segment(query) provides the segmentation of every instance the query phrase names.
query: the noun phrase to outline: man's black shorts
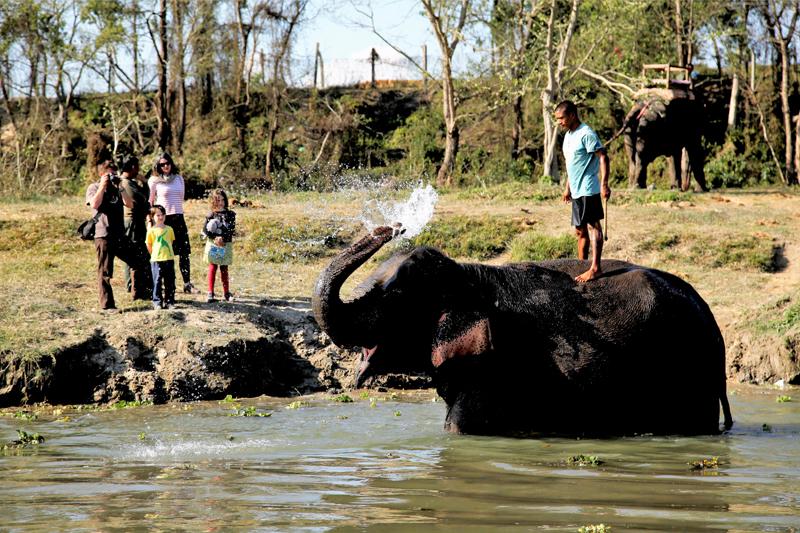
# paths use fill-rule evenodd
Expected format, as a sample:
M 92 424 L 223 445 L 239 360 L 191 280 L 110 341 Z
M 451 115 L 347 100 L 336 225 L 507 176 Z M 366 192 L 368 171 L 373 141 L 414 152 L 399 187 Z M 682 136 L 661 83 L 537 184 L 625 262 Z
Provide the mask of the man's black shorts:
M 595 195 L 580 197 L 572 199 L 572 225 L 576 227 L 598 222 L 604 218 L 604 213 L 600 194 Z

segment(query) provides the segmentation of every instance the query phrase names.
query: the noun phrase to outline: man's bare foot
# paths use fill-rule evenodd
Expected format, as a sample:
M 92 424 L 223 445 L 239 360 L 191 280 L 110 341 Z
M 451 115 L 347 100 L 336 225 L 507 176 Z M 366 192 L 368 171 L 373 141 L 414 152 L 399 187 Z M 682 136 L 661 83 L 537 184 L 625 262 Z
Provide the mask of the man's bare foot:
M 600 268 L 593 269 L 591 268 L 573 279 L 579 283 L 584 283 L 593 279 L 599 277 L 602 272 Z

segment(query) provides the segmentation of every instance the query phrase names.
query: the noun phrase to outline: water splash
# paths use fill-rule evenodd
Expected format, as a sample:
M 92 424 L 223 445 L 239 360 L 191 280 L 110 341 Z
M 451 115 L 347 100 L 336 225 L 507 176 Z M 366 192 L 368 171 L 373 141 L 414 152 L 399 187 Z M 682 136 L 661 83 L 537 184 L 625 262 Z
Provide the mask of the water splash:
M 399 202 L 388 200 L 373 199 L 366 202 L 359 218 L 369 232 L 380 226 L 391 225 L 400 222 L 406 230 L 402 237 L 411 238 L 419 234 L 430 220 L 433 214 L 435 205 L 438 200 L 438 194 L 432 186 L 419 184 L 411 193 L 408 199 L 404 202 Z

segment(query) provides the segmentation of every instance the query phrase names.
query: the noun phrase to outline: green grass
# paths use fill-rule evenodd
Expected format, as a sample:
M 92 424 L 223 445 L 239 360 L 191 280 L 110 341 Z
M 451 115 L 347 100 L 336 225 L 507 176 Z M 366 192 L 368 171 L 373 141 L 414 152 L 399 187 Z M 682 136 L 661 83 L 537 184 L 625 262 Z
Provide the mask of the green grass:
M 452 257 L 468 258 L 482 260 L 494 257 L 504 252 L 514 237 L 523 230 L 518 223 L 502 217 L 480 217 L 454 216 L 449 218 L 437 220 L 431 224 L 419 235 L 412 240 L 412 244 L 416 246 L 431 246 L 437 248 Z
M 531 232 L 527 232 L 520 235 L 513 240 L 509 248 L 511 261 L 537 261 L 575 257 L 577 248 L 577 238 L 573 235 L 564 235 L 557 237 L 552 237 Z
M 522 200 L 534 202 L 544 202 L 561 198 L 563 191 L 563 187 L 558 185 L 554 186 L 528 183 L 516 181 L 511 181 L 484 187 L 471 187 L 444 193 L 450 195 L 459 200 L 486 199 L 496 201 L 518 201 Z
M 681 236 L 675 233 L 669 233 L 665 234 L 660 234 L 645 239 L 638 245 L 638 249 L 643 252 L 658 251 L 663 251 L 674 247 L 682 242 Z
M 275 263 L 294 262 L 307 262 L 318 258 L 332 255 L 352 241 L 356 234 L 356 229 L 336 221 L 304 219 L 294 223 L 287 223 L 277 220 L 269 220 L 240 233 L 238 242 L 243 253 L 251 255 L 256 260 Z
M 730 268 L 736 270 L 742 270 L 768 272 L 774 272 L 778 270 L 778 262 L 781 252 L 781 246 L 776 245 L 772 240 L 750 236 L 732 236 L 726 239 L 722 239 L 715 241 L 699 241 L 693 244 L 690 251 L 690 260 L 699 262 L 713 268 Z

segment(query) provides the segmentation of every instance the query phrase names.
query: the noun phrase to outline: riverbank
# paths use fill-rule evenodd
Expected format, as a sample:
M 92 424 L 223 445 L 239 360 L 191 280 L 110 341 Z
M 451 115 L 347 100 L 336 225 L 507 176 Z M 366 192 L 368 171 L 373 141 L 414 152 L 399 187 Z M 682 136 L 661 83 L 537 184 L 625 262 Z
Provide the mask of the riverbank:
M 316 277 L 332 255 L 365 231 L 358 218 L 371 199 L 407 199 L 408 191 L 379 190 L 368 192 L 280 194 L 237 196 L 234 205 L 240 224 L 231 276 L 235 302 L 205 303 L 205 295 L 181 295 L 175 310 L 153 311 L 148 303 L 132 303 L 123 287 L 122 264 L 117 262 L 114 283 L 119 313 L 97 311 L 93 247 L 73 236 L 74 227 L 89 214 L 78 198 L 0 204 L 0 276 L 8 281 L 0 286 L 0 298 L 7 303 L 0 312 L 0 407 L 34 402 L 67 403 L 188 400 L 261 395 L 291 396 L 321 391 L 336 391 L 350 388 L 358 353 L 337 348 L 317 328 L 310 311 L 309 297 Z M 800 243 L 795 235 L 800 219 L 800 196 L 792 189 L 726 191 L 698 194 L 663 191 L 615 191 L 609 210 L 609 238 L 603 255 L 673 272 L 693 284 L 713 310 L 726 340 L 729 379 L 733 382 L 800 384 Z M 557 248 L 529 244 L 570 239 L 568 208 L 559 201 L 559 189 L 508 184 L 502 187 L 445 193 L 440 198 L 426 239 L 465 261 L 507 262 L 513 254 L 561 253 Z M 186 215 L 192 238 L 192 278 L 197 287 L 205 287 L 199 232 L 207 206 L 203 201 L 187 201 Z M 423 387 L 428 383 L 424 377 L 395 376 L 373 386 Z M 447 230 L 458 225 L 459 242 L 499 240 L 490 246 L 453 247 Z M 344 286 L 345 296 L 374 266 L 373 261 Z M 680 335 L 681 324 L 670 325 Z

